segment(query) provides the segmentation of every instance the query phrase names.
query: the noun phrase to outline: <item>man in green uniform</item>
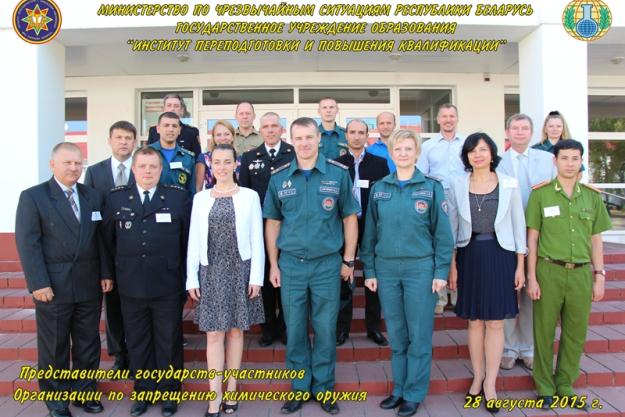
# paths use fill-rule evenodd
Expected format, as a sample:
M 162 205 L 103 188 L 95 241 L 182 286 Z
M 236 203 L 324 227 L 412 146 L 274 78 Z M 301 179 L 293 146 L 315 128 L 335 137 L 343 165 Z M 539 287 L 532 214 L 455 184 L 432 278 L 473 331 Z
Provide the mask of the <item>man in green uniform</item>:
M 339 412 L 337 403 L 324 398 L 334 387 L 336 325 L 340 296 L 340 278 L 353 280 L 353 266 L 358 234 L 357 214 L 360 208 L 352 193 L 352 183 L 346 166 L 328 159 L 319 153 L 320 134 L 312 118 L 299 118 L 292 123 L 290 131 L 297 159 L 273 171 L 264 204 L 266 248 L 270 264 L 270 282 L 280 289 L 288 337 L 286 357 L 287 369 L 305 372 L 303 378 L 292 380 L 292 390 L 301 393 L 311 393 L 320 401 L 322 409 L 332 415 Z M 285 403 L 280 411 L 285 414 L 294 413 L 302 407 L 303 400 L 301 396 Z M 312 348 L 308 335 L 308 320 L 310 316 L 314 333 L 314 344 Z M 339 252 L 344 242 L 344 250 L 342 258 Z
M 160 138 L 159 141 L 154 143 L 149 146 L 159 151 L 162 161 L 162 170 L 160 183 L 164 185 L 177 185 L 187 190 L 193 195 L 195 191 L 195 160 L 194 153 L 180 146 L 176 141 L 181 130 L 181 126 L 179 117 L 176 113 L 170 112 L 160 114 L 156 128 Z
M 341 156 L 347 154 L 348 150 L 347 140 L 345 134 L 345 129 L 336 123 L 336 118 L 339 110 L 338 105 L 335 99 L 330 97 L 326 97 L 321 99 L 318 106 L 318 113 L 321 118 L 321 122 L 319 125 L 319 130 L 321 137 L 319 148 L 319 152 L 324 155 L 327 159 L 331 159 L 335 160 Z
M 583 146 L 575 140 L 561 140 L 554 146 L 555 162 L 558 173 L 554 180 L 535 186 L 529 199 L 526 215 L 528 230 L 528 294 L 533 301 L 535 354 L 533 376 L 539 399 L 544 400 L 542 408 L 549 408 L 553 401 L 553 396 L 575 396 L 572 385 L 579 375 L 579 366 L 587 331 L 587 326 L 592 302 L 603 299 L 605 276 L 601 232 L 611 229 L 611 222 L 598 190 L 576 181 L 582 162 Z M 553 343 L 558 319 L 561 323 L 561 334 L 555 374 L 553 374 Z M 584 405 L 578 402 L 580 409 Z

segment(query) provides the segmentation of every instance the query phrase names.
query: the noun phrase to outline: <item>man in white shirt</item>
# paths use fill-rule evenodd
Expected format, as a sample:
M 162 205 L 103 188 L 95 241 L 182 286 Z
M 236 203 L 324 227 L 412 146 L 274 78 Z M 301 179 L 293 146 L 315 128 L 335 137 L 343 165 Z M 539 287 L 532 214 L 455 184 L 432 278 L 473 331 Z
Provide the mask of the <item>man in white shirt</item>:
M 539 183 L 553 179 L 556 175 L 553 155 L 549 152 L 531 148 L 529 146 L 533 131 L 533 124 L 531 118 L 524 114 L 515 114 L 508 119 L 506 125 L 506 136 L 512 145 L 503 155 L 497 171 L 517 179 L 520 189 L 524 209 L 526 208 L 532 188 Z M 519 291 L 519 315 L 513 319 L 504 320 L 505 343 L 503 357 L 500 365 L 502 369 L 512 369 L 518 358 L 522 360 L 524 366 L 529 369 L 533 369 L 534 345 L 533 335 L 532 302 L 525 291 Z
M 134 184 L 134 177 L 131 170 L 132 160 L 132 153 L 136 148 L 136 129 L 132 123 L 125 121 L 119 121 L 110 126 L 109 132 L 108 143 L 111 148 L 111 156 L 87 168 L 84 184 L 97 190 L 102 195 L 103 201 L 113 187 L 130 184 Z M 114 370 L 128 369 L 128 358 L 119 295 L 116 285 L 112 291 L 105 294 L 106 330 L 108 355 L 115 357 Z
M 458 114 L 457 107 L 449 102 L 440 106 L 437 115 L 437 122 L 440 127 L 440 132 L 436 135 L 422 144 L 421 153 L 417 162 L 417 167 L 423 174 L 438 178 L 442 183 L 447 196 L 450 185 L 455 177 L 465 174 L 464 165 L 460 157 L 465 138 L 456 131 L 458 123 Z M 457 293 L 446 288 L 440 291 L 435 311 L 436 314 L 442 314 L 445 307 L 448 303 L 448 294 L 450 294 L 452 306 L 456 304 Z

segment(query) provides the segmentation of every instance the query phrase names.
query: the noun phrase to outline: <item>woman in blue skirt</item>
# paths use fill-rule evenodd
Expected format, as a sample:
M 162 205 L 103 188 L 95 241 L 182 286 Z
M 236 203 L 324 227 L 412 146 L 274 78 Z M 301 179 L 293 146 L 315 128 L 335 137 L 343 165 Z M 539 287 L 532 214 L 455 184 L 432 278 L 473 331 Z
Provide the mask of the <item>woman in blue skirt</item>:
M 450 289 L 458 289 L 458 299 L 455 311 L 458 316 L 469 320 L 468 331 L 468 343 L 474 378 L 467 396 L 471 401 L 482 394 L 487 411 L 497 412 L 498 408 L 488 400 L 496 399 L 496 379 L 504 345 L 503 319 L 514 318 L 518 313 L 517 292 L 525 285 L 524 258 L 526 251 L 526 228 L 519 186 L 516 179 L 496 172 L 496 167 L 500 159 L 497 155 L 497 148 L 493 140 L 485 133 L 475 133 L 466 138 L 460 155 L 468 175 L 456 179 L 449 194 L 450 221 L 456 244 L 457 252 L 452 260 L 449 281 Z

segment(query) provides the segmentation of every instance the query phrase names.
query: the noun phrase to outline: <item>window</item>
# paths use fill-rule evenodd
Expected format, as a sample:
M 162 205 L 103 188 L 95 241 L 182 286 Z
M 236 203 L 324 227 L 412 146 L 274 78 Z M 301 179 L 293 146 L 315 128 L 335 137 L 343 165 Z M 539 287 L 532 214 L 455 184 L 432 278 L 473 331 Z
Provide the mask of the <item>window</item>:
M 363 89 L 299 89 L 299 103 L 317 103 L 323 98 L 330 97 L 335 99 L 339 105 L 346 103 L 363 104 L 371 103 L 382 104 L 390 104 L 390 89 L 377 89 L 373 88 L 369 89 L 361 88 Z
M 87 97 L 65 97 L 65 141 L 72 142 L 79 146 L 83 153 L 83 162 L 86 167 L 88 155 L 87 136 L 88 132 L 87 113 Z
M 436 90 L 432 89 L 400 89 L 400 127 L 414 129 L 420 132 L 426 132 L 431 133 L 440 131 L 440 127 L 436 121 L 438 109 L 442 104 L 451 103 L 452 95 L 451 89 Z
M 227 89 L 202 90 L 202 103 L 204 106 L 211 105 L 235 105 L 243 101 L 251 102 L 253 105 L 260 104 L 293 104 L 294 100 L 294 93 L 293 89 L 245 89 L 243 90 Z

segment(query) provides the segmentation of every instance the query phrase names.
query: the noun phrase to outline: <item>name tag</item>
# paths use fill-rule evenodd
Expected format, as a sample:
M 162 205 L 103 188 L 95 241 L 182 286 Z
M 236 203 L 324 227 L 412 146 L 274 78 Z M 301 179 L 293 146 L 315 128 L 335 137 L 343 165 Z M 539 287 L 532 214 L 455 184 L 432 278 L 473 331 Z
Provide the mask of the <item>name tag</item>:
M 516 178 L 504 178 L 502 182 L 502 187 L 505 188 L 517 188 L 518 186 L 518 182 Z
M 169 213 L 155 213 L 157 223 L 171 223 L 171 214 Z
M 182 161 L 181 163 L 180 161 L 170 162 L 170 169 L 182 169 L 183 167 Z
M 555 217 L 560 215 L 560 211 L 559 206 L 553 206 L 549 207 L 545 207 L 544 210 L 544 217 Z
M 94 221 L 101 221 L 102 219 L 102 217 L 100 211 L 93 211 L 91 216 L 91 220 Z
M 365 189 L 369 188 L 369 180 L 365 180 L 359 179 L 357 182 L 356 186 L 359 188 L 365 188 Z

